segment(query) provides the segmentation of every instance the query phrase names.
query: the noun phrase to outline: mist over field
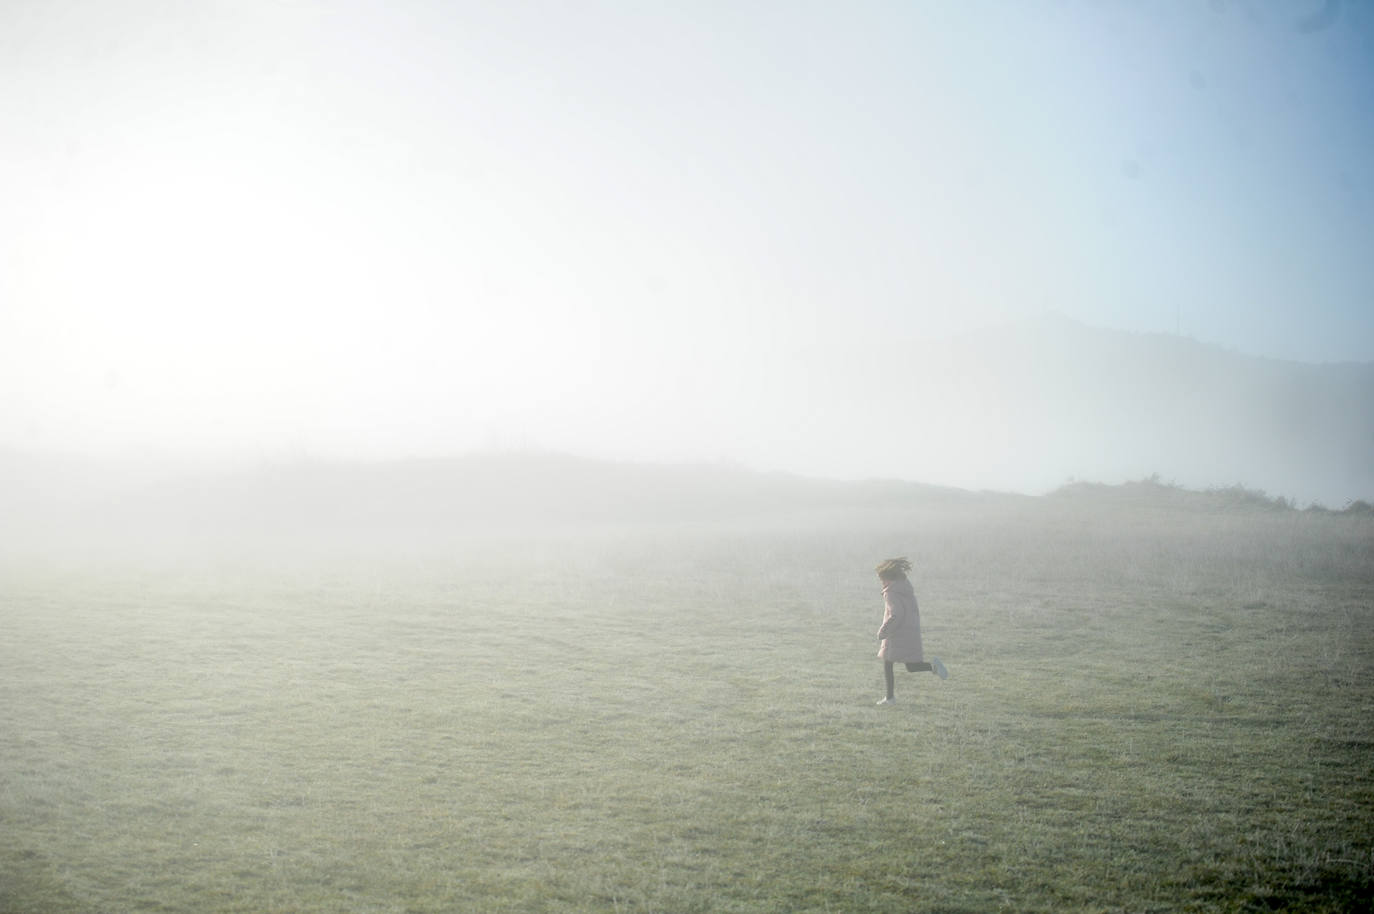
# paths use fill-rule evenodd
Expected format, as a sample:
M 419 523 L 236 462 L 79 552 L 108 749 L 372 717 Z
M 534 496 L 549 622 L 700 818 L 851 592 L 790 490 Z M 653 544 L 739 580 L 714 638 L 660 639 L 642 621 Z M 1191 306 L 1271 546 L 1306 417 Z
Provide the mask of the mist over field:
M 1374 6 L 1347 0 L 895 3 L 576 2 L 26 0 L 0 3 L 0 914 L 108 911 L 231 912 L 1018 912 L 1367 910 L 1374 887 L 1374 123 Z M 884 602 L 874 564 L 907 555 L 931 674 L 875 662 Z
M 0 818 L 0 911 L 581 911 L 950 911 L 1357 910 L 1374 887 L 1369 706 L 1374 697 L 1374 516 L 1367 504 L 1340 512 L 1297 510 L 1246 490 L 1199 493 L 1150 482 L 1118 486 L 1075 485 L 1039 498 L 898 483 L 820 482 L 726 467 L 619 465 L 548 454 L 370 464 L 304 463 L 215 477 L 127 477 L 117 490 L 63 478 L 59 497 L 0 514 Z M 883 606 L 872 565 L 896 553 L 913 558 L 926 654 L 943 658 L 951 677 L 899 672 L 896 706 L 874 707 L 883 687 L 873 639 Z

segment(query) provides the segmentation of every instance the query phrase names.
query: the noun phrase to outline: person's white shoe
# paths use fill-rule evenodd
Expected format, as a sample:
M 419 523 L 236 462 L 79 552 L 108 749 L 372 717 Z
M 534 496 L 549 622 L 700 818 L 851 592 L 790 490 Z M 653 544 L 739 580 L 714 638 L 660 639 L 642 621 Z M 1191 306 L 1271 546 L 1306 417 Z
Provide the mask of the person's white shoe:
M 931 657 L 931 663 L 933 670 L 942 681 L 948 679 L 948 671 L 942 661 L 937 657 Z
M 885 697 L 885 698 L 875 703 L 879 706 L 886 706 L 895 705 L 895 698 L 889 698 Z

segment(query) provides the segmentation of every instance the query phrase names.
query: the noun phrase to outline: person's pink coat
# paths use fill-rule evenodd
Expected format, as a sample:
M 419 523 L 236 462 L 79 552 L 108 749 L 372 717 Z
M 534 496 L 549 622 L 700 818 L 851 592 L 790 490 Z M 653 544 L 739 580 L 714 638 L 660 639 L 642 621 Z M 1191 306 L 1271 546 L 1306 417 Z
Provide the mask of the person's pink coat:
M 885 606 L 884 620 L 877 635 L 881 641 L 877 656 L 884 661 L 898 663 L 924 663 L 918 604 L 911 582 L 907 580 L 884 581 L 883 591 Z

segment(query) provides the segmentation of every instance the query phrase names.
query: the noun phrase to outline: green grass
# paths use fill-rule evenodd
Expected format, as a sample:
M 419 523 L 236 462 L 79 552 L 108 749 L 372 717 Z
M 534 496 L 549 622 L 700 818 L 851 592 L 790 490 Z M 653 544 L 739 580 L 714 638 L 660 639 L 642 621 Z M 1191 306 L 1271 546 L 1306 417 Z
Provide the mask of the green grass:
M 12 561 L 0 575 L 0 911 L 361 911 L 1367 911 L 1374 883 L 1374 529 L 1369 519 L 1288 512 L 1210 512 L 1037 499 L 782 528 L 600 531 L 347 554 L 95 562 Z M 881 601 L 870 567 L 894 553 L 914 559 L 927 647 L 950 665 L 951 679 L 898 673 L 898 706 L 881 710 L 881 667 L 873 658 Z

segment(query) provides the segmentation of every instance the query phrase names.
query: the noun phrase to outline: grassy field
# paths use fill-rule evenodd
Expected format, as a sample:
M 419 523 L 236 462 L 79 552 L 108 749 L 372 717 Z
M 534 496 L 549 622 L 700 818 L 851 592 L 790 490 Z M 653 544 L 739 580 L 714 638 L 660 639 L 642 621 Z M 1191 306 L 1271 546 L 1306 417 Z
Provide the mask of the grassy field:
M 1349 515 L 1050 497 L 748 525 L 549 532 L 379 548 L 184 552 L 179 559 L 10 559 L 0 570 L 0 912 L 872 911 L 1368 911 L 1374 890 L 1374 520 Z M 881 667 L 873 658 L 881 600 L 872 565 L 898 553 L 913 558 L 928 650 L 947 661 L 950 680 L 899 672 L 896 708 L 880 709 Z

